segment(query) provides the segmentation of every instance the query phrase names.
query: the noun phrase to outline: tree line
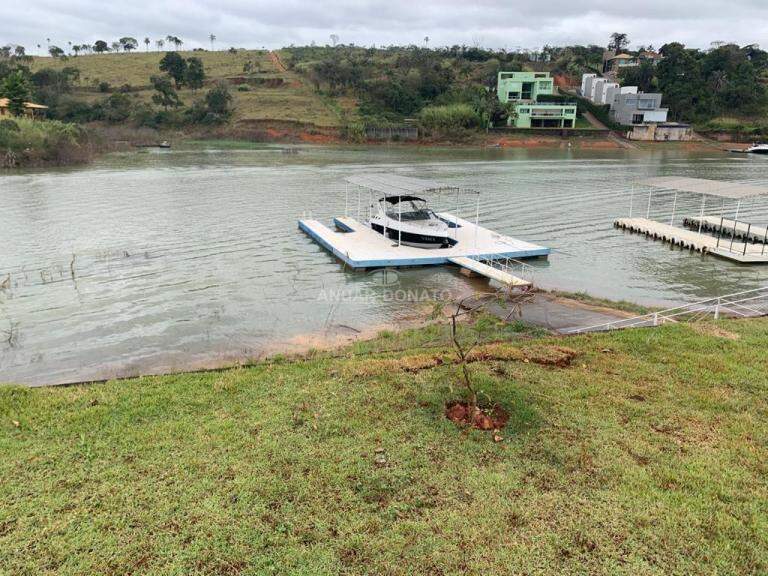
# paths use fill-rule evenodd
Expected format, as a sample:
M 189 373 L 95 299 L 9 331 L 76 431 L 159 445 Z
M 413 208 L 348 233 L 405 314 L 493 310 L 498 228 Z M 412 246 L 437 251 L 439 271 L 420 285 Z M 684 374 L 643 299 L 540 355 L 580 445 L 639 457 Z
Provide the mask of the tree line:
M 113 94 L 92 104 L 71 96 L 80 78 L 80 70 L 73 66 L 56 69 L 47 67 L 33 72 L 30 68 L 31 60 L 23 51 L 6 46 L 0 49 L 0 97 L 8 98 L 10 113 L 15 116 L 22 116 L 25 111 L 25 103 L 33 100 L 49 107 L 49 118 L 73 122 L 103 121 L 110 123 L 131 122 L 138 126 L 183 125 L 193 123 L 215 124 L 226 121 L 232 113 L 232 98 L 226 85 L 217 82 L 205 95 L 186 107 L 178 94 L 179 89 L 188 88 L 195 92 L 204 86 L 206 76 L 203 61 L 198 57 L 183 58 L 178 52 L 167 52 L 159 62 L 158 72 L 148 79 L 153 91 L 151 102 L 162 109 L 158 110 L 139 98 L 132 86 L 126 84 L 115 89 L 105 82 L 99 83 L 99 91 Z

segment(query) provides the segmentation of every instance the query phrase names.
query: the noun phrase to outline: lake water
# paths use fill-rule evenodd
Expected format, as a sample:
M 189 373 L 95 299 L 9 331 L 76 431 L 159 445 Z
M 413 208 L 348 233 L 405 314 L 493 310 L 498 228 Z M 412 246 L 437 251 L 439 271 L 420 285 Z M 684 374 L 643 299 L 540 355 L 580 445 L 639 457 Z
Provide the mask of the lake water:
M 766 184 L 768 163 L 763 159 L 717 153 L 539 150 L 478 150 L 405 147 L 302 147 L 298 154 L 283 154 L 279 145 L 229 150 L 213 143 L 206 147 L 112 155 L 86 168 L 33 171 L 0 175 L 0 281 L 10 285 L 0 291 L 0 382 L 43 384 L 207 366 L 254 356 L 302 341 L 304 335 L 342 334 L 395 322 L 414 313 L 413 297 L 466 290 L 471 281 L 448 267 L 401 270 L 397 287 L 406 298 L 383 286 L 381 275 L 350 271 L 297 229 L 297 219 L 307 212 L 326 221 L 345 212 L 344 175 L 378 170 L 431 178 L 482 190 L 481 224 L 505 234 L 554 248 L 548 262 L 535 262 L 537 285 L 650 304 L 672 304 L 760 286 L 768 282 L 768 267 L 744 267 L 682 251 L 613 229 L 613 218 L 628 214 L 633 181 L 647 175 L 680 175 Z M 768 222 L 768 203 L 755 201 L 742 208 L 742 217 L 763 223 Z M 694 197 L 680 197 L 677 214 L 698 214 L 701 200 Z M 654 204 L 653 216 L 668 217 L 672 203 L 669 194 Z M 635 212 L 645 212 L 647 194 L 635 189 Z M 436 199 L 434 208 L 455 211 L 452 201 Z M 714 199 L 706 212 L 719 215 L 722 204 Z M 734 204 L 725 204 L 726 215 L 733 214 Z

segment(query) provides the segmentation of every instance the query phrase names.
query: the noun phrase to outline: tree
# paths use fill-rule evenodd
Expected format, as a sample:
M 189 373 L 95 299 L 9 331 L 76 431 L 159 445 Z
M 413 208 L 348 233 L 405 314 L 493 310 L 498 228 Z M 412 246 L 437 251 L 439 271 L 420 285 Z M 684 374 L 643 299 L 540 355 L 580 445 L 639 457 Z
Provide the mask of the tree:
M 209 36 L 209 37 L 211 44 L 211 50 L 214 51 L 214 44 L 217 38 L 215 34 L 211 33 Z
M 334 47 L 338 44 L 339 40 L 339 36 L 336 34 L 331 34 L 330 37 L 331 42 Z
M 13 116 L 22 116 L 25 111 L 25 103 L 30 99 L 30 88 L 24 73 L 20 70 L 16 70 L 7 76 L 0 87 L 0 96 L 9 99 L 8 109 Z
M 63 56 L 64 52 L 60 47 L 56 46 L 50 46 L 49 49 L 49 54 L 54 58 L 59 58 Z
M 165 45 L 165 41 L 162 39 L 157 39 L 155 43 L 159 52 Z
M 182 103 L 169 78 L 165 76 L 159 76 L 153 75 L 150 80 L 153 87 L 156 92 L 152 97 L 153 102 L 163 107 L 167 111 L 168 107 L 179 107 Z
M 202 87 L 205 76 L 203 61 L 200 58 L 192 57 L 186 60 L 185 80 L 186 84 L 193 90 L 195 90 Z
M 113 52 L 119 52 L 121 45 L 119 41 L 116 41 L 111 43 L 111 48 Z
M 633 86 L 637 86 L 640 91 L 645 92 L 653 92 L 655 88 L 655 68 L 650 62 L 644 62 L 638 66 L 625 67 L 619 73 L 622 85 Z
M 223 118 L 228 117 L 232 112 L 231 107 L 232 97 L 226 85 L 227 84 L 219 83 L 206 94 L 205 100 L 207 107 L 210 113 L 215 114 Z
M 119 43 L 125 52 L 130 52 L 138 47 L 138 43 L 136 39 L 131 37 L 124 37 L 119 39 Z
M 76 58 L 78 56 L 81 49 L 81 46 L 79 45 L 76 45 L 72 46 L 72 50 L 74 53 Z
M 172 35 L 167 35 L 166 40 L 169 44 L 173 44 L 176 48 L 178 51 L 179 47 L 184 43 L 181 39 L 177 37 Z
M 149 37 L 145 37 L 143 41 L 145 45 L 145 51 L 149 52 L 149 47 L 151 43 L 151 41 Z
M 159 66 L 160 70 L 167 73 L 174 81 L 177 89 L 184 85 L 187 63 L 177 52 L 168 52 L 161 60 Z
M 617 54 L 627 49 L 629 45 L 629 39 L 627 33 L 621 33 L 615 32 L 611 34 L 610 41 L 608 45 L 608 49 L 613 51 L 616 55 Z
M 109 51 L 109 47 L 107 43 L 102 40 L 98 40 L 94 43 L 93 47 L 93 51 L 97 53 L 104 53 Z

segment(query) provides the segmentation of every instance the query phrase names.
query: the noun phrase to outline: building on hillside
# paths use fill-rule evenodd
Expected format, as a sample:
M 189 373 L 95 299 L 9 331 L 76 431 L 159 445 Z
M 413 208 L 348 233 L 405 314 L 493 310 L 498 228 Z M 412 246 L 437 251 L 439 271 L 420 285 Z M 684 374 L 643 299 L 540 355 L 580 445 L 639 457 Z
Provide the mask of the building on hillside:
M 547 72 L 524 72 L 520 71 L 510 72 L 499 72 L 497 86 L 497 96 L 502 103 L 514 103 L 514 114 L 508 119 L 508 125 L 518 128 L 574 128 L 576 121 L 576 104 L 572 102 L 543 101 L 542 97 L 555 95 L 553 80 Z
M 43 116 L 48 108 L 47 106 L 42 105 L 29 102 L 25 102 L 24 107 L 26 116 L 33 119 Z M 9 106 L 9 99 L 5 98 L 0 98 L 0 118 L 6 118 L 11 117 Z
M 645 50 L 640 52 L 638 56 L 640 63 L 649 63 L 655 66 L 657 64 L 662 60 L 663 60 L 663 56 L 657 52 Z
M 594 102 L 601 105 L 612 104 L 614 100 L 615 95 L 619 93 L 620 87 L 618 83 L 612 82 L 603 82 L 595 96 Z
M 539 95 L 543 94 L 550 95 L 554 93 L 554 85 L 553 80 L 548 72 L 528 72 L 517 71 L 513 72 L 499 72 L 498 76 L 497 91 L 500 101 L 505 102 L 521 100 L 536 101 Z
M 586 97 L 588 90 L 591 91 L 591 85 L 593 81 L 597 78 L 597 74 L 593 73 L 589 73 L 587 74 L 583 74 L 581 84 L 580 92 L 581 96 Z
M 603 65 L 603 73 L 614 79 L 623 68 L 638 66 L 640 62 L 639 58 L 626 53 L 614 54 L 609 53 L 604 54 Z
M 624 125 L 637 125 L 647 123 L 665 123 L 667 119 L 668 109 L 661 107 L 662 93 L 648 93 L 638 92 L 636 93 L 621 93 L 616 95 L 609 114 L 612 121 Z
M 689 141 L 693 140 L 693 130 L 689 124 L 671 122 L 668 123 L 651 123 L 633 126 L 632 130 L 627 132 L 627 138 L 631 140 L 654 141 Z

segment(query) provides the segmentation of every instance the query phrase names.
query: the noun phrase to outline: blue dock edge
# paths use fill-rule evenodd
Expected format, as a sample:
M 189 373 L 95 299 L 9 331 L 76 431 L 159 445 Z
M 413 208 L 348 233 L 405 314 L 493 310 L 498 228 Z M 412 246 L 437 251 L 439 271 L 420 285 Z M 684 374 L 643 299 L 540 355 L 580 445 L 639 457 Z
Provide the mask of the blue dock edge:
M 386 259 L 354 260 L 347 254 L 337 249 L 319 236 L 301 220 L 298 221 L 299 228 L 316 242 L 352 268 L 370 268 L 442 265 L 450 263 L 449 257 L 441 256 L 418 258 Z M 525 258 L 546 257 L 551 253 L 551 249 L 546 247 L 541 247 L 531 250 L 519 250 L 501 253 L 495 253 L 472 255 L 473 258 L 490 260 L 506 258 L 521 259 Z M 343 231 L 349 232 L 353 230 L 335 218 L 333 223 Z

